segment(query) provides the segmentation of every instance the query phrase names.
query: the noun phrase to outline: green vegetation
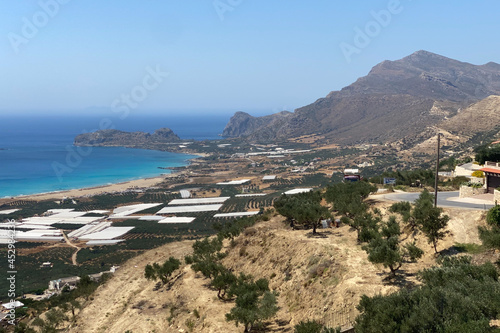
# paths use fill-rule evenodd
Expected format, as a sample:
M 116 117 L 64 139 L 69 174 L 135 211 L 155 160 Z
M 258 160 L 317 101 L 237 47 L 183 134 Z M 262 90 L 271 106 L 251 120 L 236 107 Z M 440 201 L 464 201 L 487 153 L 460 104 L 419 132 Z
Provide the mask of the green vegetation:
M 98 286 L 107 282 L 110 278 L 110 274 L 103 274 L 98 282 L 93 280 L 87 275 L 80 276 L 80 280 L 78 282 L 75 290 L 63 289 L 61 294 L 52 296 L 51 298 L 40 301 L 35 301 L 28 298 L 21 300 L 25 305 L 30 308 L 30 316 L 34 316 L 48 311 L 43 318 L 39 317 L 35 318 L 32 325 L 38 327 L 38 332 L 57 332 L 61 330 L 60 327 L 67 321 L 75 322 L 76 316 L 76 311 L 82 308 L 83 304 L 76 300 L 82 298 L 88 301 L 90 297 L 98 287 Z M 25 332 L 34 333 L 35 331 L 32 327 L 28 327 L 25 323 L 19 322 L 16 326 L 15 332 Z M 26 314 L 16 313 L 16 319 L 22 319 Z M 65 314 L 71 312 L 71 318 Z
M 486 219 L 488 224 L 491 226 L 496 227 L 500 227 L 500 206 L 498 205 L 496 205 L 493 207 L 488 211 Z
M 169 259 L 165 261 L 162 265 L 155 263 L 152 265 L 148 264 L 145 268 L 145 275 L 146 279 L 155 281 L 160 279 L 163 285 L 167 284 L 173 272 L 177 270 L 180 266 L 180 261 L 174 257 L 170 257 Z
M 294 327 L 294 333 L 340 333 L 340 328 L 332 329 L 334 328 L 327 328 L 319 322 L 312 320 L 309 321 L 302 321 Z
M 458 251 L 463 253 L 476 254 L 484 252 L 484 247 L 478 244 L 472 243 L 456 243 L 453 247 Z
M 430 243 L 432 244 L 436 253 L 437 253 L 437 242 L 441 239 L 443 239 L 446 233 L 443 231 L 446 227 L 450 217 L 446 215 L 442 215 L 442 208 L 435 207 L 433 206 L 434 196 L 426 190 L 424 190 L 415 202 L 415 206 L 412 214 L 416 224 L 425 235 Z
M 387 171 L 383 172 L 380 176 L 377 176 L 370 178 L 370 182 L 378 184 L 383 184 L 383 178 L 396 178 L 396 185 L 417 186 L 418 182 L 419 183 L 425 186 L 434 186 L 435 178 L 434 170 L 427 170 L 420 169 L 416 170 L 405 170 Z
M 191 265 L 191 268 L 196 272 L 201 272 L 206 277 L 211 279 L 217 276 L 223 269 L 223 266 L 218 262 L 226 256 L 226 254 L 221 252 L 222 248 L 223 237 L 215 237 L 210 240 L 208 237 L 201 241 L 196 241 L 193 245 L 193 255 L 185 257 L 185 262 Z
M 449 220 L 449 216 L 442 214 L 442 208 L 434 207 L 434 196 L 426 190 L 424 190 L 416 201 L 412 210 L 410 203 L 406 202 L 401 202 L 393 204 L 390 208 L 390 211 L 401 214 L 403 221 L 414 231 L 418 229 L 424 233 L 428 240 L 433 246 L 436 253 L 437 253 L 437 242 L 445 236 L 445 229 Z
M 397 202 L 392 205 L 389 209 L 389 211 L 393 213 L 400 213 L 403 219 L 403 222 L 410 224 L 411 224 L 412 230 L 414 230 L 416 226 L 413 220 L 411 220 L 412 216 L 411 215 L 411 205 L 410 203 L 406 201 L 401 201 L 403 202 Z
M 61 310 L 57 309 L 50 309 L 45 315 L 45 320 L 40 317 L 36 318 L 33 322 L 33 325 L 39 327 L 41 332 L 45 333 L 56 332 L 58 331 L 58 327 L 65 321 L 69 319 Z
M 236 325 L 242 324 L 245 328 L 245 332 L 250 332 L 252 328 L 259 324 L 263 321 L 275 315 L 278 310 L 276 297 L 276 293 L 270 291 L 268 285 L 268 279 L 261 279 L 254 281 L 252 277 L 248 275 L 241 274 L 237 277 L 220 262 L 227 254 L 222 252 L 222 244 L 224 239 L 232 239 L 240 234 L 246 228 L 252 226 L 259 220 L 268 219 L 269 211 L 262 215 L 249 218 L 245 218 L 222 224 L 216 225 L 219 232 L 213 239 L 206 238 L 193 244 L 193 254 L 185 258 L 186 263 L 191 265 L 192 269 L 200 272 L 206 277 L 210 279 L 210 286 L 217 291 L 217 296 L 223 300 L 230 300 L 235 299 L 235 305 L 226 316 L 227 321 L 235 321 Z
M 240 324 L 244 325 L 244 332 L 250 332 L 254 326 L 275 315 L 279 308 L 277 306 L 276 293 L 269 290 L 267 279 L 260 279 L 254 282 L 251 276 L 241 274 L 238 278 L 236 282 L 232 284 L 229 293 L 236 296 L 235 305 L 226 316 L 226 321 L 235 321 L 236 325 Z
M 214 218 L 211 212 L 202 212 L 194 214 L 179 214 L 179 216 L 195 216 L 196 220 L 188 224 L 160 224 L 155 221 L 147 221 L 127 220 L 113 223 L 114 226 L 131 226 L 135 228 L 124 236 L 125 241 L 116 245 L 84 248 L 79 251 L 77 256 L 78 266 L 71 265 L 71 255 L 76 251 L 72 248 L 46 248 L 40 247 L 40 251 L 27 252 L 18 256 L 16 264 L 18 271 L 19 284 L 18 295 L 47 288 L 48 281 L 65 277 L 96 273 L 110 269 L 114 265 L 119 265 L 142 252 L 168 243 L 185 239 L 199 239 L 214 234 L 214 225 L 224 223 L 222 219 Z M 1 209 L 21 208 L 21 210 L 8 216 L 15 219 L 27 217 L 42 213 L 52 208 L 73 208 L 77 210 L 110 209 L 120 205 L 135 203 L 165 202 L 179 196 L 159 190 L 150 190 L 145 193 L 115 194 L 105 195 L 79 200 L 76 205 L 71 204 L 57 205 L 52 201 L 35 202 L 31 201 L 17 201 L 8 206 L 3 205 Z M 232 198 L 223 206 L 223 210 L 234 211 L 241 211 L 271 207 L 277 193 L 267 196 L 255 198 Z M 15 248 L 35 248 L 46 244 L 31 242 L 18 242 Z M 66 231 L 73 230 L 81 225 L 56 225 Z M 40 268 L 41 262 L 50 261 L 55 265 L 51 268 Z M 8 280 L 1 279 L 0 287 L 8 291 Z M 8 261 L 0 261 L 0 269 L 7 271 Z M 0 256 L 8 257 L 4 247 L 0 252 Z M 151 209 L 150 213 L 158 211 L 162 206 Z
M 226 295 L 226 291 L 237 282 L 237 277 L 229 270 L 221 265 L 219 267 L 218 273 L 212 280 L 210 285 L 217 290 L 218 294 L 217 295 L 219 299 L 224 300 Z M 231 296 L 233 295 L 228 295 Z
M 487 218 L 488 227 L 479 227 L 479 235 L 482 242 L 484 246 L 492 248 L 500 249 L 500 205 L 496 205 L 488 211 Z
M 469 182 L 465 182 L 460 185 L 465 186 L 473 188 L 482 188 L 483 186 L 483 185 L 479 183 L 473 182 L 467 181 Z
M 293 178 L 289 179 L 285 178 L 278 178 L 269 188 L 273 190 L 280 191 L 297 187 L 322 187 L 327 185 L 331 183 L 331 179 L 324 174 L 320 173 L 316 173 L 312 174 L 307 174 L 302 177 L 298 178 Z
M 357 238 L 359 242 L 369 242 L 373 239 L 377 237 L 378 234 L 379 224 L 381 221 L 380 217 L 372 215 L 372 214 L 367 212 L 363 212 L 362 214 L 354 216 L 353 219 L 350 219 L 345 216 L 341 218 L 342 222 L 350 226 L 357 231 Z
M 486 161 L 495 162 L 500 162 L 500 145 L 498 145 L 490 146 L 488 143 L 487 145 L 483 145 L 476 148 L 475 151 L 476 152 L 475 159 L 479 164 L 483 165 Z
M 476 177 L 480 178 L 484 177 L 484 172 L 480 170 L 475 170 L 477 171 L 472 172 L 472 177 Z
M 312 227 L 313 231 L 313 234 L 316 234 L 316 230 L 320 225 L 322 220 L 331 217 L 331 215 L 327 207 L 321 205 L 322 198 L 321 193 L 317 191 L 303 193 L 292 195 L 282 195 L 274 204 L 275 209 L 283 216 L 285 216 L 292 227 L 293 227 L 297 224 L 307 227 Z
M 374 263 L 379 263 L 390 269 L 391 275 L 395 275 L 397 270 L 399 269 L 405 260 L 409 258 L 413 261 L 420 258 L 424 252 L 413 243 L 406 244 L 406 247 L 402 247 L 400 243 L 400 227 L 394 216 L 391 216 L 385 225 L 383 225 L 380 232 L 376 231 L 375 235 L 364 248 L 368 253 L 368 259 Z
M 472 265 L 469 257 L 445 257 L 441 262 L 440 266 L 424 270 L 418 274 L 423 284 L 410 290 L 403 289 L 398 292 L 385 296 L 378 295 L 373 297 L 363 296 L 358 307 L 361 313 L 356 320 L 355 329 L 357 333 L 370 333 L 380 332 L 382 327 L 384 332 L 470 332 L 474 333 L 499 332 L 496 328 L 490 327 L 489 322 L 500 314 L 500 292 L 497 269 L 490 263 L 479 265 Z
M 328 186 L 324 195 L 326 201 L 333 204 L 333 209 L 339 214 L 343 215 L 342 222 L 348 224 L 357 231 L 359 241 L 369 241 L 373 235 L 373 229 L 375 229 L 379 221 L 377 217 L 367 214 L 368 206 L 365 200 L 369 194 L 376 191 L 376 187 L 366 182 L 356 182 L 352 183 L 340 183 Z
M 462 184 L 471 180 L 467 177 L 463 176 L 457 176 L 459 177 L 455 177 L 444 182 L 440 182 L 439 181 L 438 186 L 450 186 L 454 189 L 459 189 Z
M 340 214 L 345 215 L 351 218 L 363 213 L 367 210 L 367 205 L 364 201 L 370 193 L 377 191 L 376 187 L 366 182 L 355 182 L 353 183 L 338 183 L 327 187 L 324 197 L 329 203 L 333 203 L 333 209 Z

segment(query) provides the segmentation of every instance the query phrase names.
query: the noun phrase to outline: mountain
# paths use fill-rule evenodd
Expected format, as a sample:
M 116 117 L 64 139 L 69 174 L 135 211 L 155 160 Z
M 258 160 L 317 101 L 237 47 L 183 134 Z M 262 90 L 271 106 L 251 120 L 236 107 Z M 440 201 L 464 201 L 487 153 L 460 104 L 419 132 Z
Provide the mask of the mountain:
M 227 137 L 238 137 L 250 135 L 261 128 L 266 127 L 270 129 L 274 127 L 280 127 L 293 113 L 287 111 L 283 111 L 278 113 L 261 117 L 254 117 L 244 112 L 236 112 L 224 129 L 222 136 Z M 273 134 L 271 130 L 268 135 L 272 138 Z M 265 130 L 261 135 L 261 136 L 265 135 Z
M 500 65 L 492 62 L 480 66 L 458 61 L 425 51 L 418 51 L 402 59 L 394 61 L 384 61 L 372 68 L 368 75 L 339 91 L 334 91 L 313 103 L 281 116 L 275 115 L 255 118 L 248 115 L 235 114 L 226 127 L 223 134 L 228 137 L 246 137 L 250 140 L 259 141 L 285 139 L 311 134 L 321 134 L 327 139 L 340 143 L 375 142 L 393 141 L 420 134 L 428 128 L 456 115 L 458 111 L 491 95 L 500 95 Z
M 179 142 L 180 138 L 169 128 L 164 128 L 157 130 L 152 134 L 144 132 L 126 132 L 113 129 L 101 130 L 95 132 L 82 134 L 75 137 L 74 142 L 75 146 L 112 146 L 135 147 L 141 147 L 154 146 L 160 144 Z

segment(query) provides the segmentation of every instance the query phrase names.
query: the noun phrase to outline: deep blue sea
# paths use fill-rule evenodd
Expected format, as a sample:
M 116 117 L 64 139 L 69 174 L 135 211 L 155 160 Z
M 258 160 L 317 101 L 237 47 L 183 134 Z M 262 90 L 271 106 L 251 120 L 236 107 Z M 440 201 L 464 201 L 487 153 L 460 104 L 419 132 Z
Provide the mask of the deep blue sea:
M 112 116 L 107 117 L 98 115 L 88 116 L 64 116 L 44 115 L 28 116 L 0 115 L 0 198 L 21 195 L 49 192 L 94 186 L 156 176 L 170 171 L 158 167 L 184 166 L 194 156 L 149 150 L 107 147 L 73 147 L 73 140 L 76 135 L 98 129 L 103 119 L 117 129 L 127 131 L 141 131 L 150 132 L 163 127 L 169 127 L 183 139 L 203 140 L 208 139 L 218 139 L 231 115 L 191 115 L 164 115 L 160 116 L 132 115 L 123 120 Z

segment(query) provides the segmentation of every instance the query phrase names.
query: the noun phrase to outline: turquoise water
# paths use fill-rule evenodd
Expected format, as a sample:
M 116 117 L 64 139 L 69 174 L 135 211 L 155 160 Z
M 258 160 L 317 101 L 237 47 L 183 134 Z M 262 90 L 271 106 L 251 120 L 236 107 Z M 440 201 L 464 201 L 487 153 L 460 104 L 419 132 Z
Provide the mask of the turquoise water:
M 156 176 L 171 172 L 161 168 L 187 165 L 196 156 L 157 151 L 116 147 L 73 147 L 74 136 L 98 126 L 100 117 L 8 117 L 2 116 L 0 120 L 0 197 L 6 197 L 56 191 L 94 186 Z M 151 117 L 133 118 L 126 121 L 117 122 L 115 128 L 122 130 L 151 132 L 161 127 L 171 127 L 182 139 L 217 139 L 229 117 L 225 116 L 213 117 L 167 117 Z

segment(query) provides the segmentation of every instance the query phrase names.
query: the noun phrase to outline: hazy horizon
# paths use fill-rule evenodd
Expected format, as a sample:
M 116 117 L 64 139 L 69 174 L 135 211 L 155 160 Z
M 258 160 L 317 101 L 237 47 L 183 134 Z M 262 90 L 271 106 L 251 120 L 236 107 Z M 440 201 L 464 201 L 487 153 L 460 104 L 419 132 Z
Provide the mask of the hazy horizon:
M 198 113 L 231 114 L 239 110 L 255 115 L 270 114 L 284 110 L 293 111 L 352 83 L 381 61 L 399 59 L 419 50 L 425 50 L 461 61 L 479 65 L 492 61 L 500 64 L 500 46 L 494 42 L 499 25 L 496 14 L 500 8 L 499 2 L 466 3 L 399 0 L 369 1 L 339 4 L 325 0 L 309 3 L 216 0 L 192 4 L 179 1 L 154 2 L 114 1 L 103 3 L 95 1 L 41 0 L 29 2 L 10 2 L 7 10 L 0 11 L 0 34 L 4 36 L 0 50 L 3 61 L 0 65 L 3 79 L 0 83 L 0 115 L 14 112 L 23 114 L 42 113 L 89 113 L 101 108 L 128 109 L 145 113 Z

